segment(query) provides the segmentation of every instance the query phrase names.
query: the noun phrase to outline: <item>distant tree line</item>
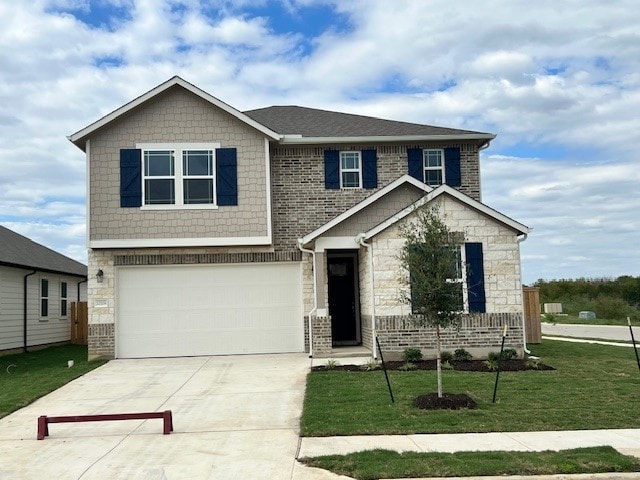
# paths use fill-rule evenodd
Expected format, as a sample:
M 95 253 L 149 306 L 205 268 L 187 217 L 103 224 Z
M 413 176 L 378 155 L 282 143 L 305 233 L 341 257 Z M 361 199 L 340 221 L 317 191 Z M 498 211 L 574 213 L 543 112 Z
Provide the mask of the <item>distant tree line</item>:
M 550 280 L 539 279 L 532 285 L 540 289 L 540 303 L 550 303 L 557 302 L 562 303 L 564 313 L 575 315 L 584 310 L 595 311 L 599 318 L 623 318 L 629 316 L 635 319 L 640 318 L 640 277 L 634 277 L 626 275 L 615 278 L 589 278 Z

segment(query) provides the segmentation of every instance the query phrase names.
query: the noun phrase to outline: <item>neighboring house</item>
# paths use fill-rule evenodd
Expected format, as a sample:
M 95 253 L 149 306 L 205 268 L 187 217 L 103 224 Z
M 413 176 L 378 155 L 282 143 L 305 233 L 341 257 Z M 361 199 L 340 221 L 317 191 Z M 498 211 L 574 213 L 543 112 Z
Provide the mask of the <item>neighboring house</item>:
M 428 126 L 293 106 L 281 106 L 241 112 L 176 76 L 69 137 L 86 154 L 88 182 L 89 312 L 89 357 L 140 357 L 308 351 L 312 356 L 327 355 L 341 345 L 361 345 L 374 353 L 376 336 L 385 352 L 401 352 L 407 347 L 433 348 L 434 336 L 430 329 L 417 330 L 410 322 L 410 307 L 400 302 L 402 271 L 396 258 L 402 245 L 397 226 L 411 219 L 414 206 L 423 202 L 438 202 L 449 226 L 466 234 L 466 244 L 460 255 L 471 268 L 457 279 L 463 284 L 465 317 L 461 331 L 447 333 L 445 349 L 463 347 L 476 353 L 499 349 L 503 323 L 509 326 L 507 346 L 523 349 L 522 301 L 519 244 L 530 229 L 481 203 L 479 153 L 494 138 L 493 134 Z M 104 274 L 100 284 L 95 277 L 98 271 Z
M 86 301 L 87 267 L 80 263 L 31 240 L 0 225 L 0 353 L 9 353 L 20 350 L 25 351 L 30 347 L 69 341 L 71 332 L 70 317 L 70 303 L 78 301 Z

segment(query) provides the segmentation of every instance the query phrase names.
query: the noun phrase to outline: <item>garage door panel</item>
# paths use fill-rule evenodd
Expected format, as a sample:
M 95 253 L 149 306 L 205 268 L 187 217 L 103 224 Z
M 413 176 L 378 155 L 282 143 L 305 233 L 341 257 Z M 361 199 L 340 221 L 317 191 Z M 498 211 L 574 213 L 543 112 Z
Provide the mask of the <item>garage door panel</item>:
M 251 353 L 300 352 L 305 347 L 302 317 L 300 265 L 296 263 L 283 264 L 256 264 L 164 267 L 123 267 L 118 270 L 118 314 L 116 322 L 116 350 L 119 357 L 174 356 Z

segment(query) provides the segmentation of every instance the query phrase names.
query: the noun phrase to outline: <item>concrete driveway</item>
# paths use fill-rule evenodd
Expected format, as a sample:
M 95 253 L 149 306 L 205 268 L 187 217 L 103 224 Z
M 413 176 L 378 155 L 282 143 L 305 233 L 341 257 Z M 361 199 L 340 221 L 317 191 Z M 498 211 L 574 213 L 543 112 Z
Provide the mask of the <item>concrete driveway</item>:
M 127 360 L 112 361 L 24 408 L 0 420 L 0 479 L 187 479 L 263 478 L 268 479 L 307 478 L 295 461 L 298 444 L 298 430 L 303 401 L 306 377 L 310 364 L 306 354 L 283 354 Z M 38 416 L 160 411 L 169 409 L 173 412 L 174 433 L 162 435 L 162 419 L 53 424 L 49 426 L 50 436 L 40 442 L 36 440 Z

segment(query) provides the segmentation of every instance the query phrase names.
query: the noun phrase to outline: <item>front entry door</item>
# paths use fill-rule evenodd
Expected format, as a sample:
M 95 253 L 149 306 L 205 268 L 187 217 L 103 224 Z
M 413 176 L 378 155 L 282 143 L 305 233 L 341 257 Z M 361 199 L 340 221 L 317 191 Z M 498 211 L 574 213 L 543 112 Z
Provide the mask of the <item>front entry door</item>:
M 357 252 L 345 254 L 327 254 L 328 291 L 329 309 L 332 320 L 332 342 L 334 346 L 347 345 L 356 345 L 360 343 L 359 318 L 359 310 L 357 290 Z

